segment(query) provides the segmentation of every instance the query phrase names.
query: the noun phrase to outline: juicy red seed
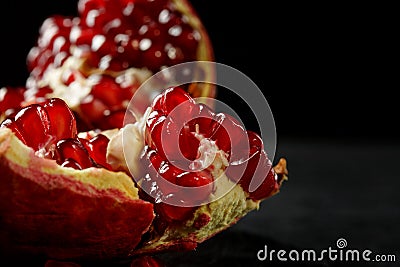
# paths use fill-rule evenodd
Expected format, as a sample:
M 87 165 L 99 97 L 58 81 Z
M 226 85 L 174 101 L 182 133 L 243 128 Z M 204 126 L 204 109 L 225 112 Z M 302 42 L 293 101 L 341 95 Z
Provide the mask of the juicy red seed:
M 250 150 L 250 156 L 248 160 L 241 165 L 231 168 L 231 165 L 228 169 L 227 176 L 232 180 L 237 182 L 239 173 L 243 173 L 240 179 L 239 183 L 246 192 L 248 192 L 251 199 L 258 200 L 265 198 L 271 195 L 278 186 L 275 180 L 274 172 L 271 166 L 271 164 L 265 152 L 259 148 L 251 147 Z M 253 181 L 258 183 L 262 181 L 261 185 L 253 192 L 249 192 L 250 183 Z M 245 168 L 244 173 L 243 168 Z M 237 168 L 241 168 L 240 170 Z
M 38 98 L 45 98 L 47 94 L 49 94 L 53 92 L 53 91 L 50 87 L 46 86 L 44 87 L 42 87 L 36 90 L 38 91 L 35 93 L 35 97 Z
M 164 262 L 157 258 L 151 256 L 147 256 L 147 255 L 145 256 L 141 256 L 138 258 L 134 259 L 131 263 L 130 267 L 163 267 L 167 266 L 164 264 Z
M 4 87 L 0 89 L 0 115 L 9 109 L 18 109 L 21 107 L 22 103 L 24 100 L 24 94 L 25 88 L 18 88 Z
M 244 187 L 248 188 L 249 183 L 252 178 L 255 171 L 260 158 L 261 149 L 256 147 L 250 147 L 250 150 L 246 153 L 247 155 L 240 159 L 237 159 L 233 162 L 230 165 L 226 170 L 226 174 L 231 180 L 235 182 L 239 182 L 239 180 Z
M 106 156 L 109 140 L 106 136 L 102 134 L 98 134 L 98 135 L 89 140 L 89 141 L 85 140 L 86 142 L 81 141 L 89 153 L 90 157 L 98 164 L 108 169 L 111 169 L 111 166 L 107 163 Z
M 56 146 L 56 159 L 61 165 L 65 160 L 70 158 L 74 160 L 84 169 L 88 168 L 93 166 L 93 163 L 88 153 L 88 152 L 82 144 L 78 139 L 74 139 L 70 138 L 68 139 L 64 139 L 59 141 Z
M 163 215 L 166 220 L 171 221 L 182 221 L 191 217 L 195 208 L 193 207 L 176 206 L 164 203 L 160 203 L 157 210 Z
M 80 108 L 81 114 L 83 114 L 88 120 L 92 122 L 96 122 L 101 121 L 104 117 L 105 112 L 109 109 L 108 108 L 101 100 L 95 98 L 91 95 L 89 95 L 83 99 L 80 104 Z
M 112 77 L 102 75 L 97 84 L 95 84 L 92 88 L 91 94 L 92 94 L 94 98 L 96 98 L 100 100 L 106 105 L 111 108 L 116 106 L 120 107 L 124 99 L 123 100 L 123 95 L 121 94 L 122 90 L 118 83 L 116 83 L 115 79 Z
M 248 130 L 247 133 L 250 147 L 257 147 L 263 149 L 264 149 L 263 141 L 262 140 L 260 136 L 256 133 L 252 131 Z
M 187 172 L 183 173 L 177 177 L 177 184 L 181 186 L 188 187 L 198 187 L 203 186 L 209 184 L 213 182 L 213 179 L 208 175 L 203 172 L 196 172 L 198 173 L 190 172 Z
M 153 110 L 161 110 L 163 113 L 167 115 L 179 105 L 183 103 L 185 103 L 186 112 L 190 113 L 193 108 L 194 108 L 195 104 L 195 102 L 193 98 L 186 92 L 181 88 L 179 87 L 173 87 L 166 89 L 161 95 L 161 96 L 155 99 L 152 104 Z M 183 111 L 183 106 L 182 109 Z
M 79 164 L 79 163 L 75 161 L 75 160 L 71 158 L 67 158 L 61 165 L 61 167 L 68 167 L 73 168 L 78 170 L 82 170 L 82 168 Z
M 196 51 L 192 48 L 196 48 L 198 44 L 199 40 L 199 33 L 193 30 L 193 28 L 188 24 L 182 24 L 177 27 L 181 27 L 180 32 L 179 34 L 173 35 L 170 34 L 170 41 L 179 47 L 183 49 L 191 51 L 190 52 L 188 56 L 194 57 L 193 56 L 193 55 Z M 169 31 L 170 33 L 171 31 L 171 27 Z
M 192 202 L 194 204 L 200 204 L 197 202 L 201 201 L 206 200 L 213 190 L 213 186 L 212 185 L 213 179 L 208 175 L 204 172 L 185 172 L 177 177 L 177 184 L 181 186 L 190 188 L 197 187 L 201 187 L 194 190 L 185 190 L 183 189 L 180 193 L 188 202 Z
M 159 155 L 155 150 L 150 150 L 148 153 L 148 157 L 153 167 L 158 171 L 164 161 L 164 158 Z
M 27 145 L 32 148 L 36 151 L 43 148 L 51 142 L 52 137 L 50 136 L 51 132 L 51 123 L 47 111 L 41 106 L 37 104 L 33 104 L 22 109 L 16 114 L 15 118 L 15 122 L 17 126 Z
M 78 10 L 81 17 L 86 17 L 89 11 L 94 10 L 98 10 L 105 7 L 105 4 L 103 0 L 79 0 L 78 5 Z
M 216 115 L 216 119 L 218 122 L 219 126 L 211 137 L 216 143 L 218 147 L 228 153 L 230 153 L 232 148 L 240 144 L 241 141 L 247 141 L 247 134 L 245 130 L 241 124 L 235 119 L 229 115 L 220 113 Z
M 190 126 L 190 131 L 195 132 L 199 131 L 205 138 L 210 138 L 218 124 L 217 120 L 216 120 L 214 112 L 207 106 L 203 104 L 199 104 L 193 109 L 192 116 L 195 118 L 186 123 Z
M 200 143 L 199 139 L 195 137 L 193 133 L 188 130 L 188 127 L 184 128 L 182 128 L 180 133 L 179 136 L 179 149 L 182 154 L 186 159 L 190 160 L 194 160 L 197 158 L 198 154 L 198 150 Z
M 72 30 L 70 34 L 69 39 L 71 43 L 78 46 L 83 45 L 91 45 L 94 37 L 97 33 L 98 32 L 91 28 L 83 29 L 79 26 L 75 26 Z
M 142 39 L 139 43 L 144 45 L 143 46 L 143 47 L 147 47 L 147 44 L 145 45 L 142 43 L 147 42 L 151 42 L 150 46 L 142 50 L 141 51 L 141 61 L 143 62 L 143 66 L 145 66 L 151 70 L 151 71 L 156 72 L 160 67 L 165 65 L 164 63 L 168 58 L 164 48 L 164 44 L 157 43 L 154 41 L 148 41 L 151 39 Z
M 261 200 L 266 198 L 270 196 L 279 189 L 279 186 L 276 180 L 274 171 L 271 167 L 271 170 L 269 171 L 267 176 L 260 186 L 253 192 L 250 193 L 250 198 L 254 200 Z
M 107 129 L 122 128 L 124 125 L 125 114 L 125 110 L 118 110 L 112 112 L 108 115 L 105 116 L 103 121 L 98 124 L 100 129 L 104 129 L 103 130 Z
M 52 126 L 51 130 L 51 134 L 56 137 L 57 140 L 76 137 L 77 131 L 76 121 L 73 113 L 66 103 L 62 100 L 58 98 L 52 98 L 47 101 L 44 106 L 49 116 L 50 122 Z
M 50 65 L 60 66 L 66 58 L 70 56 L 71 43 L 86 52 L 80 55 L 89 66 L 112 71 L 120 71 L 132 67 L 146 67 L 155 72 L 162 67 L 196 59 L 200 35 L 193 27 L 184 21 L 182 13 L 168 0 L 143 0 L 139 1 L 127 0 L 116 1 L 80 0 L 77 5 L 80 16 L 79 20 L 68 17 L 57 16 L 47 19 L 41 26 L 38 44 L 29 52 L 27 60 L 29 70 L 33 79 L 39 79 Z M 103 59 L 103 63 L 99 64 L 103 56 L 107 56 L 107 60 Z M 65 54 L 60 61 L 60 51 Z M 140 45 L 142 40 L 146 41 Z
M 162 149 L 163 148 L 162 143 L 162 131 L 166 118 L 164 115 L 161 115 L 156 111 L 151 114 L 150 114 L 149 118 L 146 123 L 146 141 L 149 146 L 154 149 L 158 149 L 158 152 L 163 152 Z
M 14 120 L 10 118 L 7 118 L 2 122 L 0 127 L 6 127 L 12 130 L 17 137 L 19 139 L 25 144 L 27 144 L 24 137 L 23 136 Z

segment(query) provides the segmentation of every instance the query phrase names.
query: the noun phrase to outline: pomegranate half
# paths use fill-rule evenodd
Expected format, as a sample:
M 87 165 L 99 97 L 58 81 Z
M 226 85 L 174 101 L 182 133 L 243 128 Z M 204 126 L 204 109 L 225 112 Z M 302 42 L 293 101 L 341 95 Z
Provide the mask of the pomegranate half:
M 214 61 L 212 44 L 206 30 L 190 3 L 186 0 L 79 0 L 77 6 L 77 17 L 57 15 L 47 18 L 40 27 L 38 40 L 27 56 L 27 65 L 30 75 L 25 84 L 26 90 L 13 101 L 22 106 L 33 103 L 39 98 L 61 97 L 79 117 L 78 122 L 79 129 L 86 130 L 94 128 L 103 129 L 122 127 L 124 113 L 128 103 L 140 85 L 154 74 L 167 67 L 190 61 Z M 213 83 L 197 83 L 185 88 L 194 97 L 214 97 L 216 88 Z M 0 114 L 10 114 L 16 105 L 4 104 L 1 95 L 17 95 L 16 88 L 4 87 L 0 93 Z M 215 68 L 205 67 L 189 75 L 214 82 Z M 148 92 L 150 98 L 153 92 Z
M 31 255 L 63 260 L 86 259 L 124 259 L 140 254 L 147 254 L 172 250 L 192 250 L 200 243 L 228 227 L 251 211 L 258 208 L 261 201 L 277 193 L 287 174 L 285 159 L 281 159 L 277 166 L 272 168 L 263 148 L 262 141 L 256 133 L 247 131 L 226 114 L 215 113 L 206 105 L 197 103 L 180 87 L 166 89 L 155 99 L 145 116 L 119 130 L 96 132 L 77 133 L 73 113 L 61 99 L 51 99 L 39 104 L 32 104 L 19 110 L 16 115 L 3 121 L 0 130 L 0 167 L 2 174 L 0 179 L 1 251 L 8 255 Z M 162 142 L 163 131 L 158 128 L 168 120 L 165 131 L 169 134 L 178 134 L 183 154 L 193 162 L 203 164 L 203 169 L 184 170 L 184 166 L 177 165 L 175 151 L 169 147 L 170 142 Z M 257 164 L 261 165 L 261 175 L 265 177 L 264 181 L 256 191 L 250 192 L 248 186 Z M 189 196 L 183 191 L 178 191 L 166 184 L 166 180 L 185 188 L 206 187 Z M 227 172 L 228 165 L 239 157 L 244 164 L 241 172 Z M 241 148 L 241 142 L 248 142 L 247 150 L 236 155 L 226 141 L 227 137 L 231 143 Z M 183 104 L 190 111 L 184 117 L 172 111 Z M 98 149 L 95 140 L 107 140 L 107 150 Z M 168 202 L 172 197 L 189 205 L 177 206 Z M 212 162 L 203 157 L 210 151 L 215 151 Z M 180 133 L 175 131 L 179 120 L 185 123 Z M 229 190 L 215 199 L 211 198 L 228 186 Z M 126 143 L 122 142 L 123 133 L 128 138 Z M 122 152 L 125 147 L 133 157 Z M 106 160 L 106 164 L 98 164 L 102 158 Z M 128 165 L 135 166 L 132 172 Z M 85 165 L 86 161 L 94 163 Z

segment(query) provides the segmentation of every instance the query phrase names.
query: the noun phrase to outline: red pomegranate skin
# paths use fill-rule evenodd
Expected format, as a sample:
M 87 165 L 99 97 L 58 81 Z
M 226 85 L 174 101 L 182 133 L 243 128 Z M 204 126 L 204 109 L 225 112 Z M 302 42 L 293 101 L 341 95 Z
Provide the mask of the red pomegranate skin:
M 3 202 L 0 206 L 1 222 L 0 235 L 1 253 L 5 257 L 21 255 L 43 255 L 47 257 L 61 260 L 65 259 L 80 258 L 97 260 L 102 259 L 113 259 L 129 256 L 140 241 L 141 237 L 149 228 L 154 216 L 152 204 L 138 199 L 131 199 L 119 190 L 113 189 L 101 190 L 63 175 L 47 175 L 39 169 L 43 167 L 43 159 L 32 157 L 30 164 L 26 167 L 4 160 L 2 156 L 2 149 L 0 146 L 0 168 L 2 172 L 0 179 L 0 198 Z M 52 169 L 56 163 L 51 161 L 46 161 Z

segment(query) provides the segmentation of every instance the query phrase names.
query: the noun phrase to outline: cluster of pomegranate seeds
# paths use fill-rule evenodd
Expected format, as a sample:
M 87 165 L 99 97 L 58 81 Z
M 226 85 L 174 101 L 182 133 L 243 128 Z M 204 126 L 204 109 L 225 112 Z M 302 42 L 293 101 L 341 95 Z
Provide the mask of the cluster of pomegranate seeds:
M 29 53 L 27 60 L 29 70 L 36 79 L 40 79 L 49 66 L 57 68 L 72 54 L 77 57 L 84 58 L 90 67 L 113 71 L 120 71 L 132 67 L 140 68 L 145 67 L 156 73 L 163 66 L 169 66 L 188 61 L 195 60 L 199 41 L 202 36 L 188 22 L 186 17 L 182 14 L 170 0 L 79 0 L 78 5 L 79 17 L 73 17 L 53 16 L 44 21 L 40 29 L 40 36 L 36 45 Z
M 37 46 L 33 47 L 29 52 L 27 58 L 27 64 L 28 70 L 31 74 L 31 76 L 37 79 L 41 78 L 48 67 L 59 68 L 71 54 L 69 37 L 73 24 L 77 24 L 79 19 L 75 19 L 71 17 L 54 16 L 46 19 L 41 26 L 39 32 L 39 37 L 37 42 Z
M 261 138 L 255 133 L 251 131 L 246 131 L 240 123 L 230 115 L 222 113 L 214 113 L 210 108 L 203 104 L 197 104 L 189 94 L 179 87 L 170 87 L 155 98 L 152 104 L 152 110 L 146 122 L 145 140 L 147 153 L 144 160 L 147 172 L 140 186 L 154 199 L 157 212 L 167 221 L 180 221 L 188 218 L 194 209 L 191 205 L 195 206 L 208 198 L 214 189 L 212 183 L 214 179 L 211 173 L 214 167 L 211 162 L 207 163 L 201 151 L 202 142 L 216 147 L 227 161 L 229 166 L 219 167 L 227 170 L 227 175 L 231 180 L 240 184 L 252 200 L 260 200 L 270 195 L 278 186 L 269 160 L 265 152 Z M 254 175 L 263 179 L 262 185 L 253 192 L 249 192 L 250 182 Z M 201 187 L 201 190 L 189 191 L 190 195 L 170 184 L 186 187 Z M 182 203 L 184 207 L 180 207 L 164 203 L 172 198 L 179 198 L 173 203 Z
M 130 100 L 133 96 L 140 84 L 131 84 L 125 85 L 121 76 L 116 78 L 106 75 L 93 75 L 88 78 L 91 79 L 96 80 L 89 95 L 84 98 L 81 102 L 79 108 L 81 116 L 90 126 L 92 128 L 103 130 L 123 127 L 124 123 L 126 108 Z M 130 118 L 129 122 L 133 122 L 134 118 Z
M 109 140 L 106 136 L 99 134 L 89 139 L 79 138 L 75 118 L 73 113 L 64 101 L 58 98 L 44 100 L 41 104 L 31 104 L 21 109 L 12 117 L 8 117 L 1 123 L 1 127 L 9 127 L 23 143 L 36 151 L 40 156 L 57 160 L 58 164 L 65 167 L 71 167 L 77 169 L 83 169 L 91 167 L 100 167 L 112 169 L 106 161 L 106 151 Z
M 4 88 L 0 88 L 0 118 L 3 114 L 6 116 L 10 116 L 15 115 L 15 112 L 20 109 L 21 105 L 24 100 L 24 93 L 26 89 L 23 87 L 2 87 Z

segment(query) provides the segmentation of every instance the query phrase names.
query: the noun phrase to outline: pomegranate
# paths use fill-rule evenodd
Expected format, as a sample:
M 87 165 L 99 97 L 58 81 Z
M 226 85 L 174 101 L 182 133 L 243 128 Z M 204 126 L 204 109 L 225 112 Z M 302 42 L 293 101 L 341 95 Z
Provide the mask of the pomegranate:
M 139 195 L 142 199 L 153 203 L 156 216 L 149 232 L 143 239 L 142 247 L 138 248 L 136 253 L 147 253 L 167 249 L 193 249 L 197 243 L 203 241 L 234 223 L 250 211 L 257 208 L 261 201 L 277 193 L 282 182 L 287 174 L 285 159 L 280 160 L 278 171 L 272 165 L 266 154 L 261 137 L 254 132 L 248 131 L 235 119 L 227 114 L 216 113 L 209 107 L 196 101 L 180 87 L 169 87 L 157 96 L 142 118 L 133 124 L 128 124 L 112 137 L 107 155 L 108 163 L 115 169 L 119 169 L 131 174 L 139 188 Z M 261 185 L 254 191 L 250 191 L 250 183 L 253 178 L 262 179 Z
M 79 0 L 78 5 L 79 17 L 67 17 L 56 15 L 45 20 L 40 29 L 37 45 L 28 53 L 27 62 L 30 75 L 24 87 L 4 87 L 0 89 L 0 189 L 0 251 L 6 257 L 18 255 L 39 256 L 54 260 L 48 263 L 111 259 L 130 259 L 138 257 L 131 265 L 160 266 L 161 262 L 141 255 L 172 250 L 192 250 L 200 243 L 230 226 L 249 212 L 258 208 L 261 201 L 277 193 L 287 174 L 286 161 L 282 158 L 273 169 L 259 134 L 245 129 L 235 118 L 226 114 L 213 112 L 213 107 L 194 100 L 199 96 L 215 97 L 215 87 L 210 83 L 196 83 L 167 88 L 157 95 L 144 114 L 135 117 L 126 112 L 130 100 L 140 86 L 153 74 L 169 66 L 194 60 L 213 60 L 213 51 L 207 34 L 195 12 L 187 0 Z M 189 75 L 212 78 L 214 69 L 203 69 Z M 256 190 L 251 190 L 251 180 L 256 179 L 263 182 Z M 149 92 L 149 98 L 160 91 Z M 161 79 L 175 79 L 172 75 Z
M 278 192 L 281 183 L 287 175 L 285 161 L 281 160 L 275 169 L 271 168 L 259 136 L 253 132 L 248 132 L 232 118 L 225 114 L 213 112 L 211 108 L 195 102 L 186 91 L 178 87 L 171 87 L 156 97 L 144 116 L 134 123 L 129 123 L 121 129 L 101 132 L 93 131 L 82 133 L 77 132 L 74 114 L 62 99 L 54 98 L 26 106 L 2 122 L 0 129 L 0 167 L 2 171 L 0 196 L 2 200 L 0 211 L 2 218 L 0 243 L 3 251 L 10 255 L 21 253 L 32 255 L 43 255 L 58 260 L 126 258 L 137 255 L 169 250 L 192 250 L 200 243 L 233 224 L 250 211 L 258 208 L 260 201 Z M 127 146 L 128 151 L 137 150 L 139 156 L 135 159 L 136 173 L 132 173 L 127 165 L 128 159 L 121 151 L 124 145 L 121 141 L 122 133 L 137 129 L 138 136 L 127 136 L 140 141 L 134 146 Z M 251 178 L 250 173 L 255 171 L 255 162 L 260 162 L 262 173 L 267 178 L 256 191 L 250 192 L 247 187 Z M 243 175 L 226 171 L 237 158 L 245 157 L 240 163 L 249 162 L 242 170 Z M 164 132 L 177 137 L 180 154 L 167 142 L 163 141 Z M 245 142 L 249 143 L 249 152 L 236 154 L 232 144 L 242 149 Z M 225 188 L 224 184 L 232 187 L 223 194 L 217 193 Z M 182 115 L 177 107 L 184 107 L 188 112 Z M 181 186 L 184 190 L 178 192 L 173 185 Z M 197 189 L 194 194 L 189 194 L 187 189 Z M 171 200 L 185 204 L 177 207 Z M 213 151 L 212 161 L 206 156 Z M 187 158 L 191 163 L 187 166 Z
M 79 0 L 78 5 L 78 17 L 55 15 L 46 19 L 41 26 L 37 43 L 30 51 L 27 57 L 27 64 L 30 75 L 26 84 L 25 102 L 32 103 L 39 96 L 63 98 L 73 110 L 80 116 L 78 125 L 79 129 L 108 129 L 122 126 L 124 113 L 128 103 L 139 86 L 153 74 L 166 67 L 189 61 L 201 60 L 212 61 L 214 57 L 212 47 L 206 31 L 190 3 L 185 0 Z M 215 88 L 212 84 L 198 84 L 186 89 L 193 95 L 213 97 Z M 205 69 L 194 75 L 205 75 L 213 80 L 213 69 Z

